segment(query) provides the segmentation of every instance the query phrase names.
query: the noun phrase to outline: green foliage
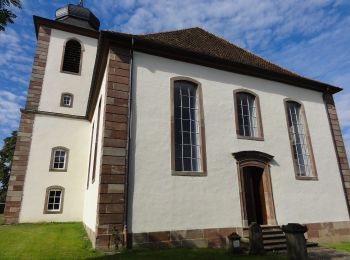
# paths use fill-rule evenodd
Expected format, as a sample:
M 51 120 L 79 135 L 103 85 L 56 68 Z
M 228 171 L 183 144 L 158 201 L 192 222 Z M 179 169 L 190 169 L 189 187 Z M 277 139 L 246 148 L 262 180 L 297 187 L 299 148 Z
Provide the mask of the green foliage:
M 0 0 L 0 31 L 4 31 L 8 23 L 13 23 L 14 21 L 12 20 L 16 18 L 16 16 L 11 9 L 14 7 L 21 8 L 21 1 L 19 0 Z
M 13 130 L 12 135 L 4 139 L 4 145 L 2 149 L 0 151 L 0 202 L 4 202 L 5 201 L 7 189 L 11 171 L 12 161 L 14 153 L 17 136 L 17 132 Z

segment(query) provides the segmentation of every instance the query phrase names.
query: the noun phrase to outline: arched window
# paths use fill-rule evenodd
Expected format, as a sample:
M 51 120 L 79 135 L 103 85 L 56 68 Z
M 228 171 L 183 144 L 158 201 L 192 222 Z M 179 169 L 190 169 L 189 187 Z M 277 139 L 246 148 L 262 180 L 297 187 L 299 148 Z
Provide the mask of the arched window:
M 173 161 L 172 165 L 173 175 L 183 175 L 200 176 L 206 174 L 204 135 L 204 125 L 200 87 L 199 84 L 188 80 L 172 80 L 172 92 L 173 111 L 172 123 L 172 137 L 173 150 L 172 155 Z
M 63 147 L 56 147 L 52 149 L 51 159 L 50 170 L 53 171 L 67 171 L 68 161 L 68 155 L 69 151 L 67 148 Z
M 80 72 L 81 65 L 82 51 L 82 47 L 81 43 L 77 40 L 73 39 L 67 41 L 64 48 L 64 52 L 62 66 L 62 72 L 66 72 L 70 73 L 79 74 Z
M 245 138 L 250 139 L 263 140 L 263 134 L 262 123 L 261 119 L 259 101 L 258 96 L 253 93 L 249 91 L 236 91 L 234 95 L 235 102 L 236 120 L 236 130 L 238 138 Z
M 51 186 L 47 188 L 46 193 L 45 202 L 44 213 L 49 214 L 58 214 L 62 213 L 63 208 L 64 188 L 60 186 Z
M 294 164 L 297 177 L 308 178 L 316 177 L 316 171 L 312 149 L 310 136 L 309 133 L 305 113 L 303 107 L 300 103 L 291 100 L 287 100 L 285 103 L 286 109 L 289 134 L 291 145 Z

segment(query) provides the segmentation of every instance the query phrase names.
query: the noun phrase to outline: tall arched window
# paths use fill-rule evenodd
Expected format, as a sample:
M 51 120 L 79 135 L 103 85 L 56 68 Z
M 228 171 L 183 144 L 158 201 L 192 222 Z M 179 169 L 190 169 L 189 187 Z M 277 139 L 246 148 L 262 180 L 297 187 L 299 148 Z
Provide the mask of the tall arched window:
M 64 48 L 64 52 L 62 64 L 62 72 L 67 72 L 77 74 L 81 73 L 80 72 L 81 65 L 82 51 L 82 47 L 81 43 L 77 40 L 73 39 L 67 41 Z
M 293 159 L 297 178 L 298 177 L 305 178 L 313 178 L 317 177 L 310 137 L 307 124 L 305 113 L 303 107 L 300 103 L 294 101 L 288 100 L 285 103 L 287 116 L 287 120 Z
M 249 92 L 245 90 L 241 91 L 237 91 L 234 93 L 236 117 L 236 130 L 238 138 L 245 138 L 250 139 L 263 140 L 263 133 L 259 101 L 258 96 L 253 93 L 249 91 Z
M 206 174 L 205 149 L 204 140 L 204 125 L 201 95 L 201 90 L 198 83 L 181 78 L 177 80 L 175 79 L 172 80 L 172 100 L 173 104 L 172 129 L 172 142 L 173 146 L 172 157 L 172 169 L 174 175 L 183 175 L 200 176 Z

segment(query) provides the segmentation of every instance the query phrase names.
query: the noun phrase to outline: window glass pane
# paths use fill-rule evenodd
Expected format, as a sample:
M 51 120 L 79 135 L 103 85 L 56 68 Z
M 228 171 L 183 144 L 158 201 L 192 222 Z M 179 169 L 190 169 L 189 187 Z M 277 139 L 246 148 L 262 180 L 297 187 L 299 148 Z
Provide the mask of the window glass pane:
M 238 130 L 240 135 L 245 136 L 251 136 L 255 137 L 258 136 L 258 133 L 255 102 L 255 98 L 253 95 L 246 93 L 237 93 L 236 96 L 236 104 L 238 124 Z
M 182 171 L 183 170 L 182 167 L 182 158 L 175 158 L 175 170 L 178 171 Z
M 182 120 L 183 130 L 184 131 L 185 131 L 189 132 L 190 130 L 190 120 Z
M 189 97 L 187 96 L 182 96 L 182 107 L 187 108 L 189 107 Z
M 184 169 L 182 170 L 187 171 L 192 171 L 191 166 L 191 158 L 185 158 L 183 159 L 184 165 Z
M 190 119 L 190 110 L 188 109 L 183 109 L 182 112 L 182 119 Z
M 297 175 L 302 176 L 311 176 L 311 160 L 309 154 L 309 149 L 306 134 L 304 130 L 304 121 L 301 109 L 301 105 L 295 102 L 287 102 L 288 121 L 292 143 L 293 156 L 297 171 Z
M 199 127 L 197 116 L 196 87 L 193 83 L 185 81 L 176 81 L 174 88 L 174 110 L 175 122 L 174 126 L 175 136 L 175 169 L 178 171 L 198 171 L 198 160 L 200 153 L 198 153 L 199 146 L 195 147 L 199 143 L 198 139 Z
M 183 132 L 183 144 L 191 144 L 191 142 L 190 133 L 188 132 Z
M 191 157 L 191 145 L 184 145 L 183 148 L 183 156 L 186 157 Z

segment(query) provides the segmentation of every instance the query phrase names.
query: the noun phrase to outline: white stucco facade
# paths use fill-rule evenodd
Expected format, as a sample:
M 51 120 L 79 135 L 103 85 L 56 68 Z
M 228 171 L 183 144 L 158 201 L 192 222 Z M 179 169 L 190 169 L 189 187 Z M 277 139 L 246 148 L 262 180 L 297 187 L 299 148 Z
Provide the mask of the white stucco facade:
M 39 110 L 43 111 L 76 115 L 83 116 L 85 115 L 89 94 L 94 65 L 95 65 L 96 52 L 97 48 L 97 39 L 92 38 L 58 30 L 52 29 L 50 39 L 47 58 L 47 63 L 44 76 L 41 97 L 39 106 Z M 70 39 L 76 39 L 81 42 L 82 48 L 81 71 L 80 75 L 78 75 L 61 72 L 61 68 L 64 48 L 65 43 Z M 69 93 L 73 94 L 73 104 L 72 108 L 60 106 L 61 97 L 62 93 Z
M 42 115 L 37 114 L 35 117 L 27 171 L 24 188 L 23 202 L 20 214 L 20 222 L 60 221 L 79 221 L 86 220 L 90 227 L 94 229 L 96 220 L 97 194 L 98 180 L 91 186 L 91 192 L 87 191 L 87 182 L 92 125 L 96 118 L 91 123 L 86 119 L 69 118 L 60 116 Z M 51 112 L 76 116 L 85 116 L 86 112 L 97 47 L 97 39 L 52 29 L 48 48 L 47 63 L 45 70 L 39 107 L 40 112 Z M 61 72 L 61 67 L 65 42 L 70 39 L 77 39 L 82 45 L 81 74 L 77 75 Z M 51 186 L 60 186 L 64 188 L 62 214 L 44 214 L 46 189 Z M 66 172 L 50 171 L 51 150 L 55 147 L 64 147 L 69 150 L 68 159 L 68 167 Z M 61 95 L 64 91 L 73 94 L 73 107 L 60 107 Z M 87 198 L 91 203 L 86 204 Z M 90 211 L 95 211 L 92 215 Z
M 106 72 L 103 80 L 99 96 L 91 124 L 91 129 L 94 125 L 94 131 L 90 130 L 93 135 L 91 139 L 92 143 L 91 148 L 90 146 L 91 151 L 89 161 L 90 159 L 90 171 L 87 178 L 89 183 L 86 187 L 84 205 L 83 220 L 84 224 L 88 226 L 90 230 L 95 231 L 96 227 L 97 210 L 98 202 L 98 194 L 100 182 L 100 175 L 101 167 L 98 166 L 101 164 L 102 144 L 104 126 L 103 122 L 104 122 L 105 93 L 106 89 Z M 98 105 L 101 101 L 101 106 L 99 130 L 96 161 L 96 165 L 93 165 L 93 159 L 95 155 L 95 151 L 94 147 L 96 139 L 97 124 L 98 112 Z M 92 179 L 93 173 L 93 167 L 96 167 L 95 178 L 94 182 Z
M 319 222 L 348 221 L 348 214 L 332 137 L 324 103 L 321 93 L 289 85 L 200 66 L 136 52 L 134 56 L 133 87 L 133 136 L 129 204 L 129 222 L 133 233 L 173 230 L 180 230 L 242 226 L 237 169 L 232 153 L 247 150 L 257 150 L 274 156 L 270 169 L 277 222 L 281 225 L 289 222 L 310 223 Z M 171 176 L 171 125 L 170 79 L 177 76 L 186 76 L 200 82 L 202 87 L 206 145 L 207 177 Z M 284 98 L 292 98 L 299 101 L 304 105 L 311 138 L 318 176 L 318 181 L 296 180 L 293 165 L 284 104 Z M 250 90 L 259 95 L 265 141 L 244 140 L 236 138 L 233 91 L 242 88 Z
M 86 175 L 88 164 L 88 157 L 90 133 L 90 123 L 86 121 L 41 115 L 36 115 L 33 130 L 32 142 L 24 188 L 24 192 L 20 217 L 20 222 L 81 221 L 83 212 L 84 196 L 86 185 Z M 62 214 L 44 214 L 46 189 L 51 186 L 62 186 L 65 190 Z M 63 172 L 50 171 L 51 149 L 58 146 L 61 146 L 69 149 L 69 154 L 67 171 Z
M 131 149 L 126 153 L 130 158 L 130 169 L 127 173 L 128 184 L 116 184 L 128 188 L 127 215 L 127 231 L 131 233 L 235 227 L 242 227 L 241 205 L 237 165 L 232 153 L 251 150 L 263 152 L 275 156 L 270 165 L 271 181 L 277 224 L 282 225 L 290 222 L 307 223 L 349 221 L 349 216 L 330 128 L 322 93 L 290 85 L 155 56 L 134 51 L 132 66 L 132 82 Z M 122 64 L 111 66 L 107 63 L 91 121 L 86 118 L 87 108 L 97 49 L 97 39 L 52 29 L 51 33 L 38 113 L 34 111 L 25 111 L 35 114 L 28 164 L 26 174 L 19 222 L 82 221 L 93 237 L 99 224 L 97 218 L 99 213 L 102 220 L 109 214 L 121 219 L 125 212 L 123 197 L 115 208 L 106 213 L 98 212 L 99 203 L 106 205 L 117 196 L 124 196 L 113 192 L 114 187 L 107 184 L 100 185 L 106 108 L 108 102 L 110 111 L 120 102 L 124 112 L 119 116 L 128 118 L 128 97 L 125 89 L 129 87 L 127 69 L 129 60 Z M 201 84 L 205 132 L 207 176 L 173 176 L 171 169 L 171 79 L 178 76 L 191 78 Z M 285 98 L 296 100 L 304 105 L 316 165 L 318 180 L 297 180 L 295 176 L 284 103 Z M 238 139 L 236 133 L 233 93 L 240 88 L 254 92 L 259 98 L 264 137 L 263 141 Z M 62 56 L 65 42 L 70 39 L 77 39 L 83 46 L 81 70 L 80 76 L 61 72 Z M 46 189 L 51 186 L 60 186 L 65 189 L 61 214 L 44 213 Z M 55 147 L 66 147 L 69 151 L 67 171 L 50 171 L 51 150 Z M 60 107 L 61 93 L 70 93 L 74 95 L 73 107 Z M 108 198 L 101 202 L 100 196 L 102 188 L 112 190 Z M 112 165 L 120 154 L 109 158 L 108 165 Z M 106 87 L 111 87 L 113 93 L 106 99 Z M 119 62 L 115 56 L 110 63 Z M 95 181 L 91 180 L 95 167 Z M 101 107 L 98 125 L 99 103 Z M 122 78 L 122 83 L 116 82 L 118 78 Z M 129 140 L 123 140 L 127 147 Z M 115 170 L 114 174 L 124 174 Z M 95 155 L 96 138 L 98 143 Z M 118 94 L 124 98 L 118 100 Z

